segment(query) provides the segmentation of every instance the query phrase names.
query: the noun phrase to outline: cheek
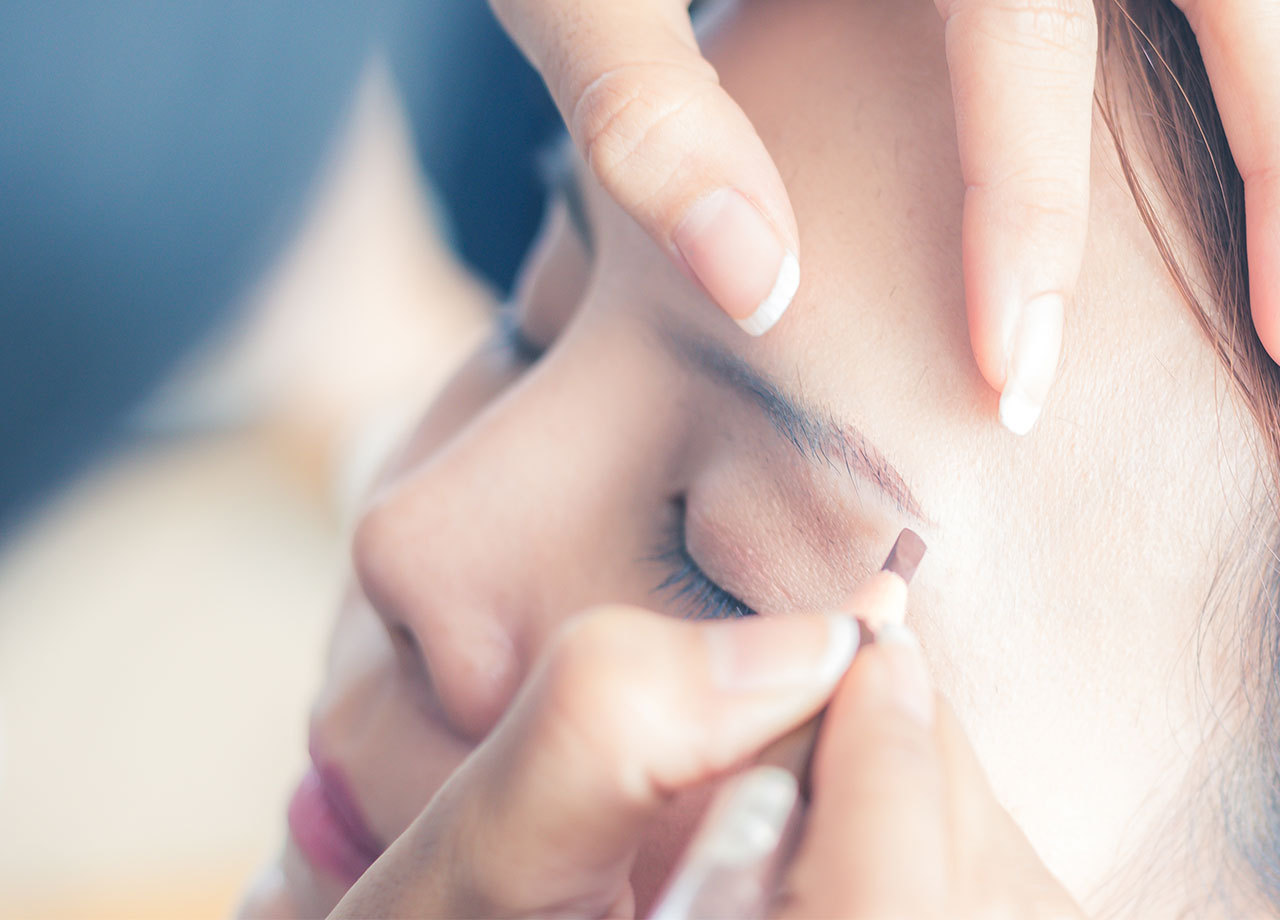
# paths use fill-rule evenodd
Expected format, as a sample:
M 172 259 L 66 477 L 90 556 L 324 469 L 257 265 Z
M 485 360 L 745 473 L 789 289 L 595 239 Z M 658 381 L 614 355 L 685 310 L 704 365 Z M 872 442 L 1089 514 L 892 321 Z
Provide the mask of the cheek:
M 394 665 L 394 653 L 389 636 L 357 587 L 353 582 L 347 587 L 331 636 L 324 684 L 315 708 L 320 712 L 336 705 L 339 700 L 352 696 L 358 688 L 377 680 L 379 674 L 390 672 Z

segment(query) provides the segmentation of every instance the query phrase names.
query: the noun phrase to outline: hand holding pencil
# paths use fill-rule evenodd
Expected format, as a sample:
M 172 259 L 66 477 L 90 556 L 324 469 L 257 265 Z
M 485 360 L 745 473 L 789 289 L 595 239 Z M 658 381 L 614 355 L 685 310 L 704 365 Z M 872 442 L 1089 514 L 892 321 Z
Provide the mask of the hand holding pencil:
M 551 645 L 508 715 L 409 828 L 347 894 L 332 916 L 638 916 L 653 906 L 637 903 L 632 882 L 654 837 L 671 850 L 670 830 L 655 833 L 673 799 L 724 783 L 653 915 L 667 918 L 732 917 L 958 918 L 1000 915 L 1061 920 L 1081 913 L 992 794 L 955 714 L 933 688 L 919 646 L 903 622 L 908 580 L 924 547 L 906 530 L 881 572 L 864 582 L 840 612 L 690 624 L 632 608 L 604 607 L 578 617 Z M 810 803 L 802 824 L 795 806 L 804 778 L 811 778 Z M 859 624 L 877 638 L 859 649 Z

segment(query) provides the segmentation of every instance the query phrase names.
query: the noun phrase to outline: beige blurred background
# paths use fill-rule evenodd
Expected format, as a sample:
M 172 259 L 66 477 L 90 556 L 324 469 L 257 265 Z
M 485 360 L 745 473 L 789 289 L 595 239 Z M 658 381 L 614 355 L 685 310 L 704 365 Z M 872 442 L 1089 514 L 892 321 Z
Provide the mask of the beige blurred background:
M 116 450 L 7 540 L 0 562 L 0 917 L 223 917 L 233 910 L 242 887 L 281 842 L 285 802 L 305 763 L 305 722 L 346 560 L 345 533 L 363 487 L 382 455 L 431 393 L 488 329 L 492 295 L 454 263 L 439 241 L 398 102 L 381 66 L 372 66 L 316 192 L 308 219 L 290 249 L 250 297 L 238 326 L 189 362 L 139 418 L 158 433 Z

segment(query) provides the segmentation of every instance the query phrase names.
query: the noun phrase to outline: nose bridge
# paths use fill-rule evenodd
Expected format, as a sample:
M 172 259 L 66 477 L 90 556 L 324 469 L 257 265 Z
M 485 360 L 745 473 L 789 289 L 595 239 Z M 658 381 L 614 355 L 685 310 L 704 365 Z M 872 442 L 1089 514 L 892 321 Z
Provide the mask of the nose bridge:
M 568 361 L 530 377 L 487 408 L 429 458 L 383 492 L 357 527 L 353 551 L 359 579 L 370 601 L 391 627 L 409 631 L 417 642 L 435 695 L 456 729 L 481 738 L 504 711 L 544 637 L 567 611 L 556 606 L 556 584 L 579 566 L 592 566 L 590 554 L 602 550 L 590 537 L 611 514 L 609 495 L 619 493 L 635 454 L 633 436 L 622 437 L 625 422 L 607 378 L 576 379 L 575 362 Z M 589 372 L 593 361 L 576 372 Z

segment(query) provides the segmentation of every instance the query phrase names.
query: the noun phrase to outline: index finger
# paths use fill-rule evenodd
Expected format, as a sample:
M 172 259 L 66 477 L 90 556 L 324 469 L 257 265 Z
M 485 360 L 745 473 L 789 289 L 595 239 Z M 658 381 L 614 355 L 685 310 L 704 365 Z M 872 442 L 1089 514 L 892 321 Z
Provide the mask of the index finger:
M 682 269 L 693 275 L 710 297 L 748 332 L 758 336 L 777 323 L 799 286 L 798 233 L 792 207 L 776 166 L 742 109 L 732 100 L 699 49 L 688 14 L 688 0 L 629 0 L 620 3 L 595 0 L 490 0 L 494 10 L 546 82 L 575 143 L 600 184 Z
M 714 778 L 820 708 L 856 650 L 859 635 L 851 619 L 841 615 L 755 617 L 711 622 L 686 622 L 644 610 L 616 606 L 599 608 L 567 621 L 547 646 L 505 717 L 431 801 L 430 805 L 349 893 L 334 916 L 612 916 L 626 908 L 630 866 L 645 830 L 674 794 Z
M 1244 181 L 1251 309 L 1259 337 L 1274 361 L 1280 362 L 1280 60 L 1274 52 L 1280 37 L 1280 4 L 1218 0 L 1210 3 L 1176 0 L 1196 34 L 1231 151 Z
M 1038 419 L 1057 371 L 1065 306 L 1070 300 L 1082 260 L 1088 215 L 1090 142 L 1098 25 L 1091 0 L 935 0 L 946 23 L 946 46 L 956 112 L 959 153 L 966 188 L 963 221 L 963 268 L 971 341 L 979 371 L 1000 394 L 1000 421 L 1017 434 L 1026 434 Z

